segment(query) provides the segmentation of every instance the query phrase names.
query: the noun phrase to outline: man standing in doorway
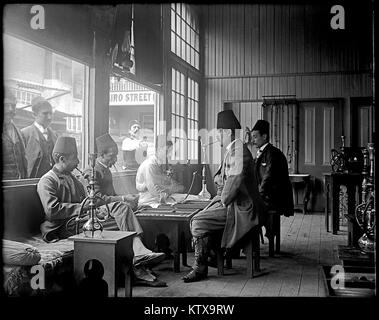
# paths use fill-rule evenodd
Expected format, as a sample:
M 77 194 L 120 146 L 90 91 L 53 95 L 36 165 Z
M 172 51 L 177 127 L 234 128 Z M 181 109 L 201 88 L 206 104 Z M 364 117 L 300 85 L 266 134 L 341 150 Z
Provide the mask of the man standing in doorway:
M 146 141 L 142 141 L 139 136 L 141 128 L 140 123 L 136 120 L 132 120 L 129 124 L 130 129 L 127 137 L 123 140 L 122 145 L 123 158 L 124 162 L 123 167 L 124 170 L 128 169 L 129 170 L 137 170 L 139 166 L 138 158 L 141 158 L 139 154 L 147 151 L 147 145 Z
M 32 110 L 36 121 L 31 125 L 21 130 L 24 139 L 26 150 L 26 156 L 28 163 L 27 174 L 29 178 L 40 178 L 53 167 L 54 163 L 52 156 L 52 150 L 57 139 L 56 135 L 50 127 L 52 119 L 52 106 L 47 100 L 39 96 L 32 99 Z

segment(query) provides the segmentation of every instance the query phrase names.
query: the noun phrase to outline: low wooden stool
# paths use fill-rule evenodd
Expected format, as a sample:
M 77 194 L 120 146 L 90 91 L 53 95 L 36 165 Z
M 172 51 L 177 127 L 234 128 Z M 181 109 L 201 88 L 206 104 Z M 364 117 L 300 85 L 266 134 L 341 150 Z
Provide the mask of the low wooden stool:
M 101 238 L 91 238 L 85 237 L 83 233 L 68 238 L 74 241 L 74 271 L 77 284 L 84 278 L 84 266 L 88 260 L 96 259 L 101 262 L 104 268 L 104 274 L 103 279 L 108 283 L 108 296 L 112 296 L 117 297 L 117 290 L 120 273 L 123 272 L 125 276 L 125 297 L 132 297 L 132 271 L 134 252 L 133 254 L 132 241 L 137 232 L 103 230 Z
M 252 229 L 250 237 L 245 247 L 246 261 L 246 273 L 249 278 L 253 278 L 254 274 L 254 271 L 259 272 L 260 270 L 260 232 L 261 228 L 257 226 Z M 221 249 L 216 252 L 217 257 L 217 261 L 218 275 L 224 275 L 224 253 Z M 232 261 L 231 257 L 226 257 L 226 268 L 232 268 Z

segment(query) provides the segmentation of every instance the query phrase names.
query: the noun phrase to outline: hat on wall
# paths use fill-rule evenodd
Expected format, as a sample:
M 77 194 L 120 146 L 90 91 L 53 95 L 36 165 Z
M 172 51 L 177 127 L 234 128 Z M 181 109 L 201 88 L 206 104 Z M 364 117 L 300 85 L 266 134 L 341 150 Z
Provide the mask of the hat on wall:
M 118 147 L 116 143 L 110 135 L 111 134 L 107 133 L 105 134 L 100 136 L 96 138 L 96 142 L 98 154 L 99 153 L 106 151 L 111 148 L 115 148 L 117 151 Z
M 269 134 L 270 125 L 268 121 L 264 120 L 258 120 L 254 126 L 251 131 L 257 130 L 261 133 L 259 134 Z
M 77 154 L 77 151 L 76 142 L 75 138 L 66 136 L 59 136 L 54 146 L 52 154 L 53 153 L 72 154 Z
M 130 128 L 134 125 L 138 125 L 140 128 L 141 126 L 138 120 L 131 120 L 129 123 L 129 128 Z
M 34 97 L 31 102 L 31 107 L 33 112 L 37 112 L 41 107 L 46 106 L 52 108 L 51 104 L 44 98 L 40 96 L 36 96 L 38 97 Z
M 217 129 L 241 129 L 241 126 L 233 111 L 231 110 L 225 110 L 218 113 L 217 122 Z

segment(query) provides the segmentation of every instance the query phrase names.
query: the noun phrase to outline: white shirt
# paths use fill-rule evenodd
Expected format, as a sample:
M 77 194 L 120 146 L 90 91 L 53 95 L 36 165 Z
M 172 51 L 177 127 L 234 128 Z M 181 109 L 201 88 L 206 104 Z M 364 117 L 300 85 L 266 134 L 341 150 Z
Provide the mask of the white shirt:
M 133 138 L 128 137 L 124 139 L 122 143 L 122 150 L 125 151 L 132 151 L 138 149 L 140 142 L 140 140 Z
M 269 143 L 267 143 L 263 145 L 257 150 L 257 158 L 261 155 L 265 148 Z
M 45 128 L 36 122 L 34 122 L 34 124 L 41 133 L 42 133 L 46 140 L 48 139 L 48 133 L 47 128 Z

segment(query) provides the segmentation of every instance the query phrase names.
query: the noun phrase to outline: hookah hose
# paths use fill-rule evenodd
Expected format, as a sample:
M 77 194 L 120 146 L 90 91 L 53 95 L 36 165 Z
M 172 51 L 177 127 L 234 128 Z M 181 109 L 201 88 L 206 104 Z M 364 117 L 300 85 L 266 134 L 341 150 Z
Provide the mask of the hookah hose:
M 197 172 L 198 171 L 194 171 L 193 174 L 191 183 L 187 193 L 184 199 L 177 203 L 179 204 L 184 202 L 188 197 L 192 189 L 194 182 Z

